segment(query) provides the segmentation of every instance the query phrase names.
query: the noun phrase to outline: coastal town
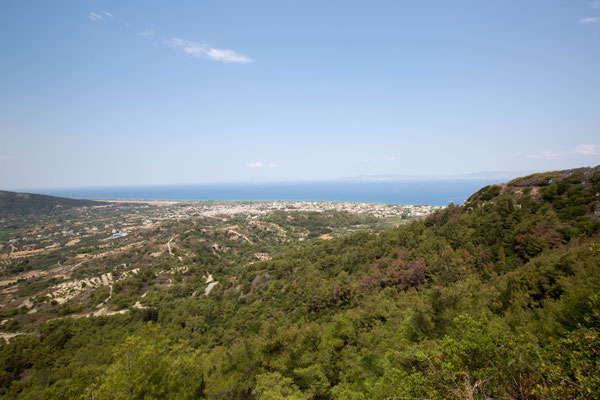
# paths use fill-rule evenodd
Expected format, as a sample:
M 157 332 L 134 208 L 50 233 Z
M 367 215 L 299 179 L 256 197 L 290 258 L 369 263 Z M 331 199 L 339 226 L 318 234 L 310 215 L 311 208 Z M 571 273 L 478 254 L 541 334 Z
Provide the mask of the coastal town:
M 29 207 L 26 202 L 12 213 L 5 209 L 0 219 L 0 307 L 4 310 L 0 317 L 0 332 L 3 338 L 8 339 L 30 326 L 52 319 L 121 314 L 133 310 L 144 310 L 150 298 L 146 296 L 184 281 L 194 287 L 192 297 L 203 294 L 207 296 L 220 284 L 224 265 L 237 267 L 271 260 L 281 246 L 300 246 L 360 232 L 376 233 L 426 216 L 442 208 L 437 206 L 305 201 L 247 201 L 231 202 L 114 200 L 84 201 L 67 208 L 68 199 L 4 193 L 5 205 L 13 195 L 18 199 L 34 202 L 35 208 Z M 53 205 L 48 212 L 39 213 L 40 203 Z M 136 288 L 127 291 L 128 285 Z M 195 282 L 199 275 L 202 282 Z
M 256 202 L 167 202 L 156 202 L 166 208 L 162 218 L 186 218 L 192 216 L 224 217 L 231 216 L 244 216 L 248 218 L 254 218 L 274 211 L 295 212 L 324 212 L 328 211 L 345 212 L 356 214 L 365 214 L 380 218 L 400 218 L 404 219 L 424 217 L 443 207 L 424 205 L 404 205 L 367 203 L 303 201 L 258 201 Z
M 71 218 L 51 221 L 45 224 L 36 223 L 25 230 L 15 230 L 12 235 L 3 238 L 0 248 L 0 259 L 28 257 L 40 253 L 48 253 L 63 247 L 72 247 L 86 239 L 105 240 L 124 238 L 129 232 L 139 229 L 149 228 L 160 222 L 197 217 L 211 217 L 226 221 L 231 218 L 256 219 L 274 212 L 309 212 L 319 213 L 336 212 L 370 216 L 381 220 L 399 224 L 417 218 L 424 217 L 442 208 L 438 206 L 338 202 L 276 201 L 230 202 L 215 202 L 114 200 L 105 205 L 86 207 L 73 211 Z M 0 226 L 7 226 L 10 222 L 4 218 L 0 220 Z M 5 236 L 9 229 L 3 229 Z

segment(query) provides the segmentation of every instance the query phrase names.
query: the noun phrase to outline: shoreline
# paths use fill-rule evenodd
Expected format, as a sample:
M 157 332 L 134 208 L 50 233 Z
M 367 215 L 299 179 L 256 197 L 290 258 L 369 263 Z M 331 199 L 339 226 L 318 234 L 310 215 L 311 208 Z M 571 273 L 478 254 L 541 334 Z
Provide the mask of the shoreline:
M 166 204 L 209 202 L 308 202 L 381 204 L 402 205 L 425 205 L 446 206 L 450 203 L 461 204 L 474 193 L 484 187 L 494 183 L 490 181 L 470 181 L 446 182 L 393 182 L 371 183 L 352 183 L 336 182 L 329 185 L 321 184 L 251 185 L 193 185 L 171 186 L 94 188 L 36 189 L 37 193 L 53 196 L 90 200 L 109 201 L 117 203 L 129 202 L 136 203 L 162 202 Z
M 448 205 L 421 204 L 413 203 L 399 203 L 377 202 L 345 201 L 333 200 L 329 201 L 325 200 L 170 200 L 162 199 L 158 200 L 130 199 L 103 199 L 95 198 L 91 199 L 85 198 L 76 198 L 79 200 L 88 200 L 109 203 L 132 204 L 147 204 L 163 206 L 182 204 L 197 205 L 200 203 L 204 205 L 250 204 L 272 204 L 276 203 L 301 204 L 347 204 L 371 206 L 375 205 L 390 206 L 399 206 L 404 207 L 408 206 L 444 208 Z

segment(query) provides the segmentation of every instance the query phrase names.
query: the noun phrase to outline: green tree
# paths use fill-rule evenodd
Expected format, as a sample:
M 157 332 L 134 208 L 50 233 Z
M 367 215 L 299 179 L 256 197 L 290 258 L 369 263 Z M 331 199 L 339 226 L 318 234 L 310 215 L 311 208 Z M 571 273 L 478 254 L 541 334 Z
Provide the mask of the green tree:
M 174 344 L 154 328 L 149 334 L 142 336 L 131 336 L 114 351 L 114 361 L 107 370 L 104 377 L 96 390 L 91 389 L 88 394 L 88 398 L 123 400 L 141 399 L 152 400 L 176 398 L 181 399 L 195 399 L 203 397 L 204 383 L 202 371 L 199 366 L 197 354 L 181 343 Z
M 538 393 L 551 398 L 600 398 L 600 296 L 594 294 L 590 300 L 592 311 L 588 318 L 589 327 L 581 326 L 566 337 L 551 343 L 547 348 L 547 360 L 542 366 L 542 373 L 548 378 L 544 385 L 538 385 Z
M 301 393 L 297 386 L 293 384 L 293 380 L 285 377 L 276 371 L 272 373 L 266 373 L 257 376 L 257 383 L 253 393 L 258 400 L 309 400 L 309 395 Z

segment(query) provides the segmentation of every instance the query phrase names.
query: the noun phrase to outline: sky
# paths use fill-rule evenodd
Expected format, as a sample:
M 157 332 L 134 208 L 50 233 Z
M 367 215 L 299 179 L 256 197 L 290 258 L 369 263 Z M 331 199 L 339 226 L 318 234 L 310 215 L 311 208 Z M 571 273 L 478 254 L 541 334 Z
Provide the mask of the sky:
M 517 173 L 600 165 L 600 0 L 463 1 L 325 1 L 319 0 L 233 1 L 40 1 L 4 0 L 0 4 L 0 189 L 196 183 L 329 180 L 352 177 L 405 176 L 447 177 L 490 171 Z

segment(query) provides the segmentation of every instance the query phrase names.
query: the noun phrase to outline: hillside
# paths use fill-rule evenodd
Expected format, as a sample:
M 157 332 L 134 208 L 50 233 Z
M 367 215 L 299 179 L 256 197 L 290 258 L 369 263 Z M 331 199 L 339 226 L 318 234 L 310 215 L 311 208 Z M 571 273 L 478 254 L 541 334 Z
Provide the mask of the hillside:
M 88 207 L 108 204 L 107 203 L 98 201 L 74 199 L 36 194 L 11 192 L 9 191 L 0 191 L 0 218 L 10 217 L 17 218 L 26 216 L 56 213 L 77 207 Z
M 424 219 L 378 233 L 361 232 L 326 240 L 281 243 L 264 259 L 243 263 L 241 257 L 251 244 L 231 245 L 229 253 L 211 252 L 203 243 L 199 225 L 174 223 L 188 238 L 177 254 L 189 268 L 145 292 L 138 309 L 108 317 L 62 318 L 32 327 L 0 348 L 0 396 L 9 399 L 127 398 L 294 399 L 391 399 L 402 398 L 471 399 L 510 398 L 515 399 L 600 398 L 600 175 L 600 167 L 537 174 L 481 189 L 462 206 L 452 205 Z M 146 263 L 140 272 L 112 285 L 110 293 L 139 293 L 162 267 Z M 212 280 L 220 282 L 208 294 L 205 290 Z M 127 262 L 135 264 L 137 255 L 130 254 Z M 278 213 L 271 220 L 288 221 Z

